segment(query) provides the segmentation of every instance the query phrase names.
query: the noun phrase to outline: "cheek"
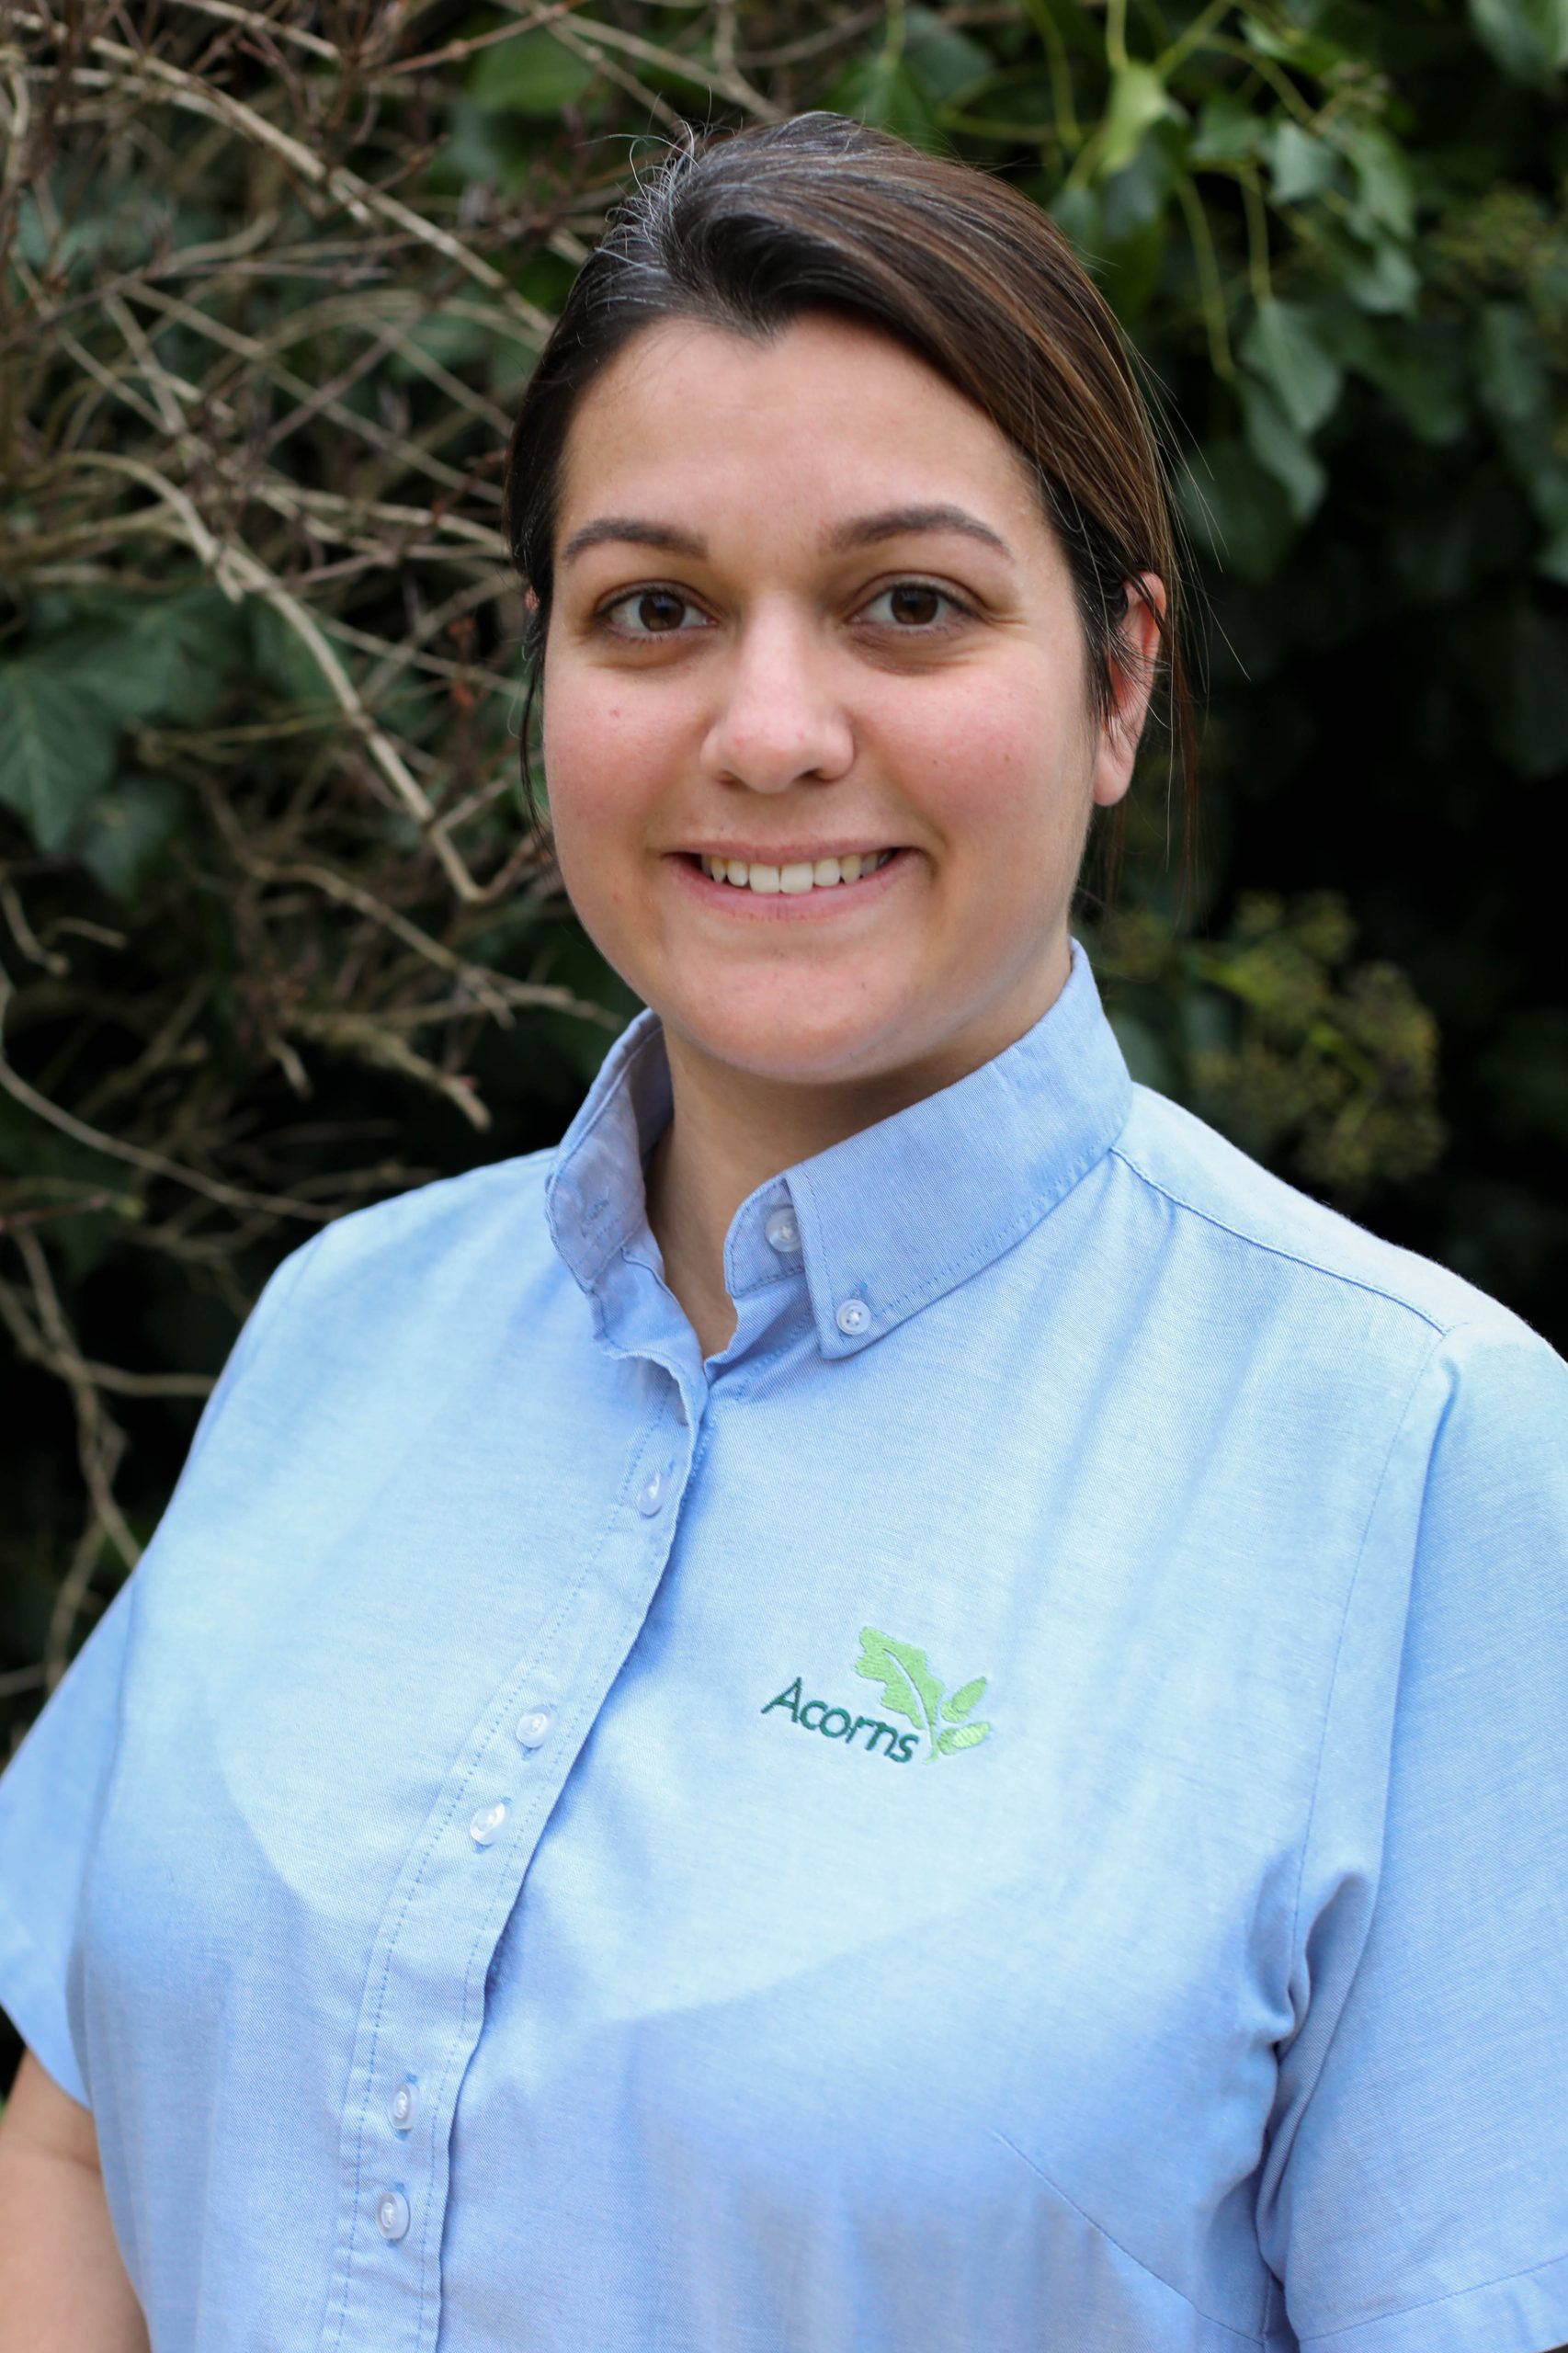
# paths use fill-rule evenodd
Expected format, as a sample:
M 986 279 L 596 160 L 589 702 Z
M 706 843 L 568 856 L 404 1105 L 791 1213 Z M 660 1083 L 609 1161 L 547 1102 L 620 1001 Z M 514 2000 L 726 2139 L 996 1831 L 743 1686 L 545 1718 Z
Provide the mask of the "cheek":
M 1072 832 L 1087 800 L 1089 767 L 1085 729 L 1067 696 L 1052 690 L 1031 667 L 1012 675 L 993 671 L 962 682 L 963 691 L 934 699 L 923 708 L 910 700 L 888 708 L 883 736 L 912 794 L 954 850 L 1006 835 L 1012 857 L 1028 864 L 1030 848 L 1043 849 Z
M 542 697 L 542 745 L 546 776 L 558 826 L 563 819 L 590 824 L 612 812 L 624 796 L 616 790 L 619 781 L 641 772 L 636 756 L 637 723 L 621 697 L 585 688 L 569 676 L 553 676 L 547 668 Z
M 636 786 L 647 774 L 646 761 L 638 757 L 636 714 L 625 697 L 607 689 L 602 680 L 590 689 L 569 673 L 547 663 L 542 695 L 542 751 L 554 847 L 566 892 L 581 922 L 611 965 L 622 970 L 628 945 L 626 935 L 631 907 L 627 866 L 642 832 L 644 813 Z
M 575 899 L 580 885 L 602 898 L 641 845 L 671 758 L 667 714 L 662 722 L 658 698 L 628 689 L 627 682 L 547 660 L 542 685 L 543 762 L 556 846 L 569 892 Z

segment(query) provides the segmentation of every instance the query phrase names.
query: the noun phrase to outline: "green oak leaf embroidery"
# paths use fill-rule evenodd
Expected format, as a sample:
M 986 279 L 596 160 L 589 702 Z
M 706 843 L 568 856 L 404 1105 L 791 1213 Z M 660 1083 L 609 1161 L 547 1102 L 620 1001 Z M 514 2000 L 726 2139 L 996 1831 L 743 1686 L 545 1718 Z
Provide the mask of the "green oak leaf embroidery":
M 888 1712 L 902 1715 L 928 1735 L 931 1743 L 928 1761 L 978 1745 L 991 1734 L 990 1722 L 965 1721 L 983 1697 L 989 1678 L 979 1677 L 965 1684 L 944 1701 L 944 1686 L 932 1672 L 924 1650 L 900 1642 L 870 1626 L 860 1629 L 861 1654 L 855 1665 L 856 1674 L 881 1685 L 881 1704 Z M 947 1717 L 950 1728 L 941 1729 L 941 1718 Z
M 971 1714 L 983 1694 L 987 1684 L 987 1677 L 981 1677 L 965 1685 L 947 1699 L 942 1711 L 945 1718 L 950 1722 L 960 1722 Z

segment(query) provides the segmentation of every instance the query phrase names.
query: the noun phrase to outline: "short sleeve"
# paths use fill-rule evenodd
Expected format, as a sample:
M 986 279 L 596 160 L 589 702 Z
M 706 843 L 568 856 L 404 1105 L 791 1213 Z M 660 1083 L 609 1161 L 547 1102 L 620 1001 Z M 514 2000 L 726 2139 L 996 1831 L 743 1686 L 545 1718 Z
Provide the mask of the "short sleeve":
M 28 2048 L 59 2086 L 84 2106 L 93 2104 L 71 2031 L 67 1998 L 70 1962 L 84 1881 L 117 1754 L 123 1688 L 131 1652 L 138 1587 L 151 1563 L 154 1544 L 104 1611 L 0 1779 L 0 2004 Z M 201 1415 L 187 1465 L 211 1438 L 226 1402 L 293 1289 L 313 1240 L 278 1267 L 249 1315 Z
M 1281 2068 L 1281 2143 L 1289 2152 L 1259 2203 L 1259 2236 L 1303 2353 L 1543 2353 L 1568 2341 L 1568 1365 L 1502 1312 L 1436 1349 L 1396 1445 L 1346 1629 L 1338 1728 L 1331 1712 L 1317 1858 L 1340 1841 L 1305 1948 L 1327 2025 L 1307 2022 Z M 1356 1857 L 1358 1802 L 1376 1781 L 1378 1821 L 1364 1867 Z M 1347 1769 L 1361 1778 L 1360 1793 L 1332 1785 Z

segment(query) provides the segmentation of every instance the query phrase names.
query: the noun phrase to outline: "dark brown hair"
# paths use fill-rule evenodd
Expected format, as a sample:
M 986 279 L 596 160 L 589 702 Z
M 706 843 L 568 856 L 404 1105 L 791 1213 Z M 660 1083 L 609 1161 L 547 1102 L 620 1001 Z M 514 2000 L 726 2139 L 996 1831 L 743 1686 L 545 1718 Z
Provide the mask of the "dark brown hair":
M 583 390 L 641 329 L 671 317 L 765 336 L 810 310 L 846 313 L 900 339 L 980 407 L 1027 460 L 1070 568 L 1085 638 L 1092 708 L 1102 724 L 1113 711 L 1112 658 L 1125 655 L 1126 584 L 1152 572 L 1165 586 L 1159 660 L 1189 821 L 1196 760 L 1176 517 L 1157 439 L 1120 326 L 1063 235 L 1044 211 L 1000 179 L 843 117 L 817 111 L 763 127 L 692 138 L 642 179 L 580 272 L 530 381 L 510 440 L 505 516 L 512 559 L 534 598 L 523 640 L 528 687 L 522 730 L 524 771 L 551 606 L 562 461 L 573 414 Z

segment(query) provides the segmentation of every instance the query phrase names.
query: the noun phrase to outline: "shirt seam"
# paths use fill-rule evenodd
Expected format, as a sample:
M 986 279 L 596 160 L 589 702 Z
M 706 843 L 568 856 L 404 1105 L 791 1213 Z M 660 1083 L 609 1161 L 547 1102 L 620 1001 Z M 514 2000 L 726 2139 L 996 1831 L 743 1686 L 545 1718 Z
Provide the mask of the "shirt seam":
M 1118 1127 L 1088 1146 L 1077 1161 L 1070 1163 L 1054 1188 L 1043 1195 L 1033 1196 L 1012 1222 L 992 1229 L 969 1251 L 945 1262 L 878 1311 L 879 1323 L 903 1318 L 910 1312 L 959 1287 L 981 1266 L 992 1264 L 1014 1248 L 1068 1198 L 1092 1168 L 1112 1153 L 1132 1107 L 1130 1095 Z M 822 1228 L 813 1200 L 811 1209 L 824 1258 L 830 1255 L 820 1242 Z
M 1301 1891 L 1305 1877 L 1307 1857 L 1321 1792 L 1324 1765 L 1350 1614 L 1360 1583 L 1368 1545 L 1396 1450 L 1409 1421 L 1411 1410 L 1433 1361 L 1449 1336 L 1437 1333 L 1417 1368 L 1401 1407 L 1370 1500 L 1347 1587 L 1326 1695 L 1311 1802 L 1304 1827 L 1292 1911 L 1291 1950 L 1294 1955 L 1299 1937 Z
M 1490 2289 L 1529 2279 L 1540 2271 L 1552 2269 L 1568 2260 L 1568 2252 L 1550 2256 L 1538 2263 L 1456 2290 L 1389 2313 L 1381 2313 L 1326 2332 L 1319 2332 L 1299 2340 L 1303 2347 L 1327 2344 L 1347 2334 L 1410 2317 L 1420 2313 L 1432 2311 L 1440 2305 L 1481 2294 Z
M 1263 2347 L 1266 2340 L 1253 2332 L 1241 2330 L 1205 2311 L 1179 2288 L 1136 2256 L 1073 2199 L 1041 2165 L 995 2126 L 991 2127 L 996 2138 L 1100 2236 L 1138 2270 L 1173 2294 L 1208 2325 L 1220 2329 L 1243 2343 Z
M 1444 1339 L 1469 1319 L 1459 1315 L 1448 1323 L 1413 1301 L 1381 1285 L 1254 1233 L 1191 1200 L 1146 1169 L 1118 1138 L 1108 1147 L 1144 1184 L 1173 1204 L 1238 1242 L 1403 1309 Z

